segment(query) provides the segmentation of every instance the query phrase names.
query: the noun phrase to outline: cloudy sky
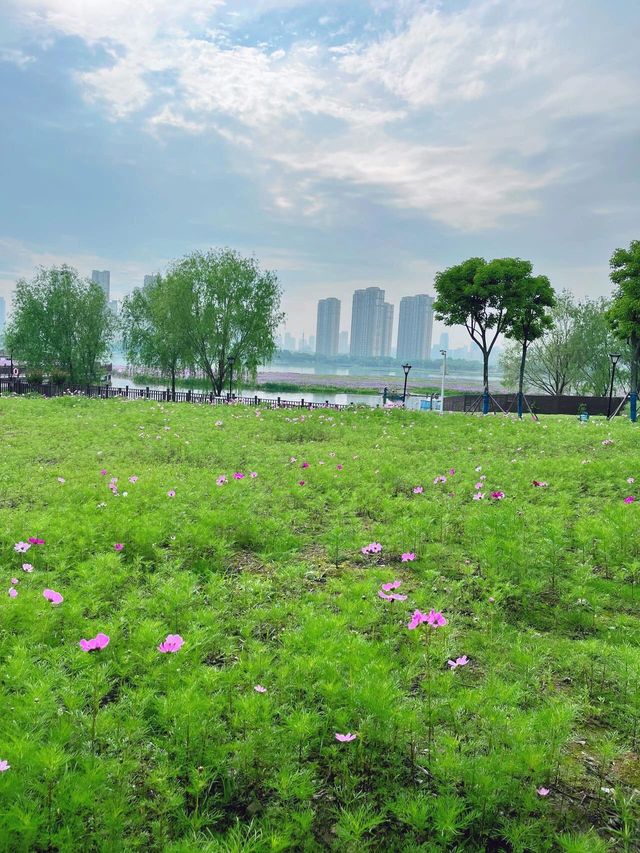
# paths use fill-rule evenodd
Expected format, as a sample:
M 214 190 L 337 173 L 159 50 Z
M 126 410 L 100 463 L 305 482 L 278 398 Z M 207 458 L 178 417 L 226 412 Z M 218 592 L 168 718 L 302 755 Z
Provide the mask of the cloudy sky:
M 264 266 L 279 270 L 291 332 L 314 332 L 316 299 L 335 294 L 343 299 L 343 329 L 348 327 L 352 289 L 373 284 L 386 288 L 388 300 L 431 290 L 434 272 L 471 255 L 526 257 L 557 286 L 590 296 L 608 292 L 608 259 L 613 248 L 640 237 L 640 3 L 628 0 L 270 0 L 2 0 L 0 27 L 0 96 L 2 104 L 0 223 L 0 294 L 9 297 L 17 276 L 31 273 L 36 265 L 67 261 L 88 274 L 94 267 L 112 270 L 112 292 L 121 297 L 150 273 L 191 249 L 228 245 L 256 255 Z

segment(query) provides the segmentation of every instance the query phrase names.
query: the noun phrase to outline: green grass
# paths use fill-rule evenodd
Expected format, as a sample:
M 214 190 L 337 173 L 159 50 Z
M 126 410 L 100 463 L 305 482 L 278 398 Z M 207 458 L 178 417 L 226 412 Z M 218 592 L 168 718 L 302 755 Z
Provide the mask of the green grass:
M 624 497 L 640 487 L 640 432 L 630 423 L 547 418 L 539 422 L 393 411 L 295 412 L 66 398 L 50 399 L 0 398 L 0 568 L 0 758 L 12 766 L 0 776 L 0 850 L 5 851 L 462 851 L 593 851 L 638 849 L 638 755 L 640 604 L 639 504 L 624 504 Z M 406 629 L 414 609 L 443 611 L 447 627 Z M 408 601 L 385 602 L 376 595 L 381 584 L 398 578 Z M 77 643 L 102 631 L 111 636 L 107 649 L 85 654 Z M 168 633 L 179 633 L 186 642 L 176 655 L 156 651 Z M 46 539 L 22 556 L 13 546 L 31 536 Z M 471 500 L 479 474 L 486 475 L 486 500 Z M 59 591 L 65 599 L 57 608 L 43 598 L 44 587 Z M 373 540 L 383 545 L 381 554 L 365 558 L 359 550 Z M 464 655 L 470 663 L 451 672 L 446 660 Z M 336 743 L 335 732 L 358 734 L 352 743 Z M 504 501 L 490 501 L 488 493 L 503 489 Z M 415 562 L 399 561 L 405 551 L 416 552 Z M 16 577 L 17 598 L 6 594 Z M 117 476 L 118 497 L 107 486 Z

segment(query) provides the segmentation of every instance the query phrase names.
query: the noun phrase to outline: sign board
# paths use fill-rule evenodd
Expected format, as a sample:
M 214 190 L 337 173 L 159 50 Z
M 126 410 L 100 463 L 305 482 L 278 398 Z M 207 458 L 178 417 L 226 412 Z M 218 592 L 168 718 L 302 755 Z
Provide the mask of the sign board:
M 12 373 L 14 377 L 18 377 L 19 375 L 19 369 L 18 367 L 14 367 L 12 371 Z

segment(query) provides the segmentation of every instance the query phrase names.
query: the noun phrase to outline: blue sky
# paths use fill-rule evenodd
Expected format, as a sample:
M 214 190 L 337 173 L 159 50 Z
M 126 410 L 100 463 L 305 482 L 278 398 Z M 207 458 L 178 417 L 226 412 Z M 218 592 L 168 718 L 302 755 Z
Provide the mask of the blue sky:
M 36 265 L 68 261 L 87 274 L 95 267 L 112 270 L 112 292 L 121 297 L 150 273 L 192 249 L 228 245 L 256 255 L 264 266 L 279 270 L 290 331 L 314 333 L 316 299 L 335 294 L 343 300 L 342 328 L 348 328 L 352 289 L 373 284 L 385 287 L 389 301 L 418 292 L 431 292 L 434 272 L 471 255 L 527 257 L 560 288 L 591 296 L 608 293 L 608 258 L 614 248 L 640 236 L 640 5 L 634 0 L 457 0 L 435 3 L 420 0 L 316 2 L 276 0 L 4 0 L 0 25 L 0 95 L 2 102 L 0 225 L 0 294 L 9 297 L 17 276 L 31 274 Z

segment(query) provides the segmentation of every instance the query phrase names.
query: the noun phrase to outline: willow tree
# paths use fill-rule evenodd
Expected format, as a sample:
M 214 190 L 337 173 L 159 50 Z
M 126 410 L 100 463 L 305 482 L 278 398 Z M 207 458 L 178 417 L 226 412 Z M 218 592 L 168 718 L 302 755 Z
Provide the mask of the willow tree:
M 173 263 L 169 269 L 167 279 L 175 284 L 188 306 L 189 320 L 188 334 L 194 358 L 208 378 L 216 395 L 221 395 L 229 370 L 235 371 L 236 376 L 244 375 L 254 377 L 260 365 L 268 362 L 276 352 L 275 334 L 285 315 L 280 310 L 281 290 L 275 272 L 260 269 L 256 258 L 248 258 L 231 249 L 215 249 L 205 252 L 194 252 Z

